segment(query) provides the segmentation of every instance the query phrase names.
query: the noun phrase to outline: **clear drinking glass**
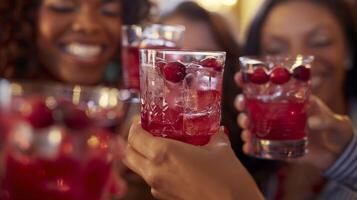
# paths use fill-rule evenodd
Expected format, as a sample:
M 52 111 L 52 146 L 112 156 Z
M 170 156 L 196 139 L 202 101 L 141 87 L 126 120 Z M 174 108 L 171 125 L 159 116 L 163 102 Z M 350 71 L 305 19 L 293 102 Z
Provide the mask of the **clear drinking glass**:
M 139 48 L 164 49 L 172 49 L 179 48 L 179 44 L 182 38 L 185 28 L 182 26 L 174 26 L 155 24 L 145 26 L 135 25 L 124 25 L 122 28 L 122 51 L 123 75 L 124 85 L 131 93 L 132 97 L 132 101 L 139 102 L 139 91 L 140 87 L 139 78 Z
M 126 99 L 122 98 L 121 91 L 111 88 L 97 87 L 93 88 L 77 86 L 68 86 L 46 83 L 12 82 L 0 79 L 0 127 L 2 127 L 2 136 L 5 142 L 2 147 L 3 156 L 1 166 L 2 171 L 1 175 L 1 199 L 11 199 L 15 200 L 26 199 L 48 199 L 61 200 L 82 199 L 97 200 L 112 196 L 123 195 L 123 188 L 118 188 L 117 175 L 113 170 L 122 157 L 122 147 L 116 135 L 112 132 L 115 126 L 120 126 L 120 123 L 125 116 Z
M 307 121 L 308 104 L 311 84 L 310 78 L 311 74 L 311 65 L 313 60 L 313 56 L 303 56 L 299 55 L 295 57 L 275 57 L 271 56 L 263 57 L 241 57 L 240 60 L 244 83 L 243 90 L 246 100 L 247 113 L 250 120 L 250 129 L 252 136 L 253 156 L 270 159 L 286 159 L 299 157 L 305 155 L 307 151 L 306 149 L 307 141 L 305 129 Z
M 154 135 L 178 140 L 195 145 L 203 145 L 209 142 L 211 136 L 217 132 L 220 126 L 221 112 L 221 97 L 222 81 L 225 58 L 225 52 L 200 52 L 190 51 L 168 50 L 143 49 L 140 51 L 141 105 L 141 120 L 143 128 Z

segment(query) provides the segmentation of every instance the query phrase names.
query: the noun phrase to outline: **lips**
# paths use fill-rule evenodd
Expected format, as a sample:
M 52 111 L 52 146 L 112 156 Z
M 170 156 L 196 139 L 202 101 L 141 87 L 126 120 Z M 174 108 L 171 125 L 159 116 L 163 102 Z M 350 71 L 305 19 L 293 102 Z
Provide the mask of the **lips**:
M 104 51 L 104 47 L 102 45 L 90 44 L 80 43 L 76 42 L 72 42 L 72 43 L 65 44 L 62 49 L 68 54 L 79 59 L 91 59 L 96 58 L 101 55 Z

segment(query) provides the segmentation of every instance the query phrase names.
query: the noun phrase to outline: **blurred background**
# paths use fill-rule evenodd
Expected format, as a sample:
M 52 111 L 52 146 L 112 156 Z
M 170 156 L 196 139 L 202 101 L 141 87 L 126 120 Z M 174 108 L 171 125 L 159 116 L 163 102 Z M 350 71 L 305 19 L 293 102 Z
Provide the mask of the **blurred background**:
M 232 31 L 237 38 L 236 38 L 241 44 L 244 40 L 244 36 L 248 26 L 251 19 L 254 15 L 259 7 L 265 0 L 223 0 L 219 1 L 215 0 L 191 0 L 194 1 L 204 8 L 212 12 L 220 13 L 227 21 L 232 28 Z M 171 11 L 179 4 L 188 0 L 152 0 L 157 6 L 159 10 L 155 10 L 156 14 L 163 15 Z

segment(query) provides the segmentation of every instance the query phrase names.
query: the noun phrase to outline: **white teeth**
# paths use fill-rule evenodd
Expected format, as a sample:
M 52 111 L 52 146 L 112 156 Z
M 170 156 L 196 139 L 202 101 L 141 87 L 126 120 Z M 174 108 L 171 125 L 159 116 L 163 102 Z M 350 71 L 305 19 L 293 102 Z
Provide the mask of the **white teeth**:
M 96 45 L 92 45 L 77 43 L 71 43 L 67 45 L 66 45 L 64 49 L 68 53 L 81 58 L 89 58 L 97 56 L 102 52 L 102 50 L 101 46 Z

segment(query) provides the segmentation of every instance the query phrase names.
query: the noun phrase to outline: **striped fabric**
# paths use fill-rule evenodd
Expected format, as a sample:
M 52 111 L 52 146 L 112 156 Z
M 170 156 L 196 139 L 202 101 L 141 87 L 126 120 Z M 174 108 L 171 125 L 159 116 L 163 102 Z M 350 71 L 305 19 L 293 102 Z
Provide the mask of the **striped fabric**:
M 355 131 L 354 137 L 338 160 L 324 173 L 325 177 L 330 180 L 327 186 L 326 186 L 319 199 L 324 200 L 357 200 L 357 131 Z

